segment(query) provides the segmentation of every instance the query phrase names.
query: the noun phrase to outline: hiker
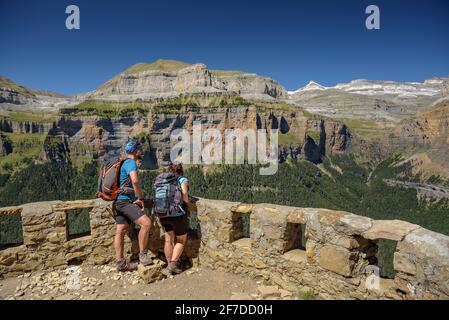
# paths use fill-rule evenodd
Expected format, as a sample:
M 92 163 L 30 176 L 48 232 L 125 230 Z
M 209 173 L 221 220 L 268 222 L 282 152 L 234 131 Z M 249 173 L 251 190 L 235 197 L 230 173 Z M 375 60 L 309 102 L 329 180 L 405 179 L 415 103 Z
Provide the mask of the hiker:
M 184 173 L 182 164 L 178 163 L 176 164 L 170 164 L 167 172 L 160 175 L 156 178 L 155 185 L 154 205 L 153 209 L 161 224 L 164 230 L 165 241 L 164 246 L 164 251 L 167 262 L 167 266 L 163 271 L 164 275 L 178 274 L 183 272 L 179 265 L 179 259 L 184 249 L 187 239 L 188 223 L 188 217 L 187 204 L 190 203 L 189 196 L 189 182 Z
M 141 162 L 144 153 L 142 144 L 137 141 L 129 141 L 125 147 L 126 158 L 120 168 L 119 179 L 119 185 L 123 187 L 123 191 L 118 195 L 117 199 L 114 203 L 114 208 L 116 212 L 116 232 L 114 242 L 115 247 L 118 271 L 131 271 L 137 268 L 137 263 L 127 262 L 124 256 L 124 237 L 127 233 L 131 224 L 135 223 L 141 226 L 138 236 L 139 252 L 139 260 L 144 266 L 153 264 L 151 257 L 148 254 L 147 248 L 150 230 L 152 225 L 152 221 L 144 212 L 145 209 L 142 188 L 138 178 L 138 162 Z

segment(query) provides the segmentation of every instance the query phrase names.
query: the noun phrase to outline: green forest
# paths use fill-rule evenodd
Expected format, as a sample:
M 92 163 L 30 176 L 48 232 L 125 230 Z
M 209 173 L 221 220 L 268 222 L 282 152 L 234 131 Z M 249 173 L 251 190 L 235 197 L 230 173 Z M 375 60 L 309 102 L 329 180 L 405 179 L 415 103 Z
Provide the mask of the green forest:
M 417 178 L 411 174 L 411 168 L 405 164 L 399 167 L 390 165 L 398 159 L 393 157 L 384 161 L 370 174 L 369 169 L 358 164 L 352 156 L 348 155 L 325 157 L 319 166 L 306 161 L 288 162 L 281 164 L 277 173 L 272 176 L 259 176 L 259 167 L 252 165 L 219 165 L 206 169 L 196 166 L 186 168 L 186 176 L 190 178 L 192 195 L 200 197 L 250 203 L 269 203 L 301 207 L 315 207 L 342 210 L 377 219 L 399 219 L 415 223 L 434 231 L 449 235 L 449 203 L 447 199 L 437 202 L 427 202 L 418 200 L 416 190 L 389 186 L 382 181 L 386 178 L 392 178 L 412 181 Z M 81 171 L 68 164 L 58 164 L 54 163 L 32 164 L 24 169 L 14 173 L 0 184 L 0 207 L 47 200 L 69 200 L 94 198 L 96 193 L 98 164 L 93 162 L 86 165 Z M 12 243 L 21 241 L 20 220 L 1 221 L 0 243 Z M 380 245 L 378 257 L 385 276 L 392 276 L 392 256 L 395 242 L 385 242 Z M 86 233 L 89 229 L 88 213 L 79 214 L 71 213 L 69 234 Z M 152 184 L 159 171 L 142 171 L 139 176 L 148 197 L 151 197 Z

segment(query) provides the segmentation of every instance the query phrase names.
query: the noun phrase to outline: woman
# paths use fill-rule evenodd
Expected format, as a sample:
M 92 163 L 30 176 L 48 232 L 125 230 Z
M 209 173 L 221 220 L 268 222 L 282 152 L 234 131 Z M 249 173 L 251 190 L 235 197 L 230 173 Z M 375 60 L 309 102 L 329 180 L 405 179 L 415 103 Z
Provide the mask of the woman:
M 178 163 L 176 164 L 170 164 L 168 168 L 169 171 L 177 176 L 178 182 L 181 188 L 182 192 L 183 206 L 176 216 L 173 217 L 161 218 L 160 222 L 165 231 L 165 238 L 164 251 L 168 265 L 163 271 L 165 275 L 178 274 L 182 272 L 182 271 L 179 265 L 179 259 L 181 256 L 187 240 L 188 222 L 188 213 L 186 204 L 189 204 L 189 181 L 184 175 L 182 164 Z

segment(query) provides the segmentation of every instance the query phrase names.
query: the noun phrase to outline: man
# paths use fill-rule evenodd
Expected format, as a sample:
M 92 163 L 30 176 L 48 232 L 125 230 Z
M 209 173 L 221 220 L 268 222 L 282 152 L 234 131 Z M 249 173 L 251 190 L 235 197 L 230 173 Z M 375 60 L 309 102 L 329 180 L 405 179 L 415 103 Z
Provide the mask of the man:
M 117 271 L 131 271 L 137 269 L 137 264 L 128 262 L 124 257 L 124 237 L 127 233 L 130 225 L 133 222 L 141 226 L 138 237 L 139 251 L 139 261 L 144 265 L 149 265 L 153 263 L 151 258 L 148 254 L 147 248 L 150 230 L 152 225 L 152 221 L 144 212 L 144 204 L 142 188 L 138 178 L 138 167 L 137 162 L 142 159 L 144 153 L 142 144 L 136 141 L 129 141 L 124 148 L 127 155 L 127 159 L 123 163 L 120 170 L 119 185 L 123 187 L 121 192 L 114 204 L 116 212 L 116 232 L 114 241 L 117 263 Z

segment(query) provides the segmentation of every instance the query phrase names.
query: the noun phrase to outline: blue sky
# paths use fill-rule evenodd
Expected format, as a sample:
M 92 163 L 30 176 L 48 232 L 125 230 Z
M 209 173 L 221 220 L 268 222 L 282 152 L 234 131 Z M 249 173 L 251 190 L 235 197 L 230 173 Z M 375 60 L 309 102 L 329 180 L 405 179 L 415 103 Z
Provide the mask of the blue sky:
M 294 1 L 280 0 L 267 2 L 260 0 L 248 1 L 240 0 L 214 1 L 210 0 L 158 1 L 55 0 L 51 1 L 0 0 L 0 74 L 31 88 L 51 90 L 66 94 L 90 91 L 135 63 L 152 61 L 161 58 L 204 63 L 212 69 L 228 69 L 249 71 L 274 78 L 289 90 L 295 90 L 312 79 L 326 86 L 359 78 L 404 81 L 420 81 L 433 76 L 449 76 L 449 0 L 394 0 Z M 81 13 L 81 30 L 67 30 L 65 26 L 65 7 L 71 4 L 79 5 Z M 381 15 L 381 30 L 367 30 L 365 26 L 365 8 L 371 4 L 379 5 Z

